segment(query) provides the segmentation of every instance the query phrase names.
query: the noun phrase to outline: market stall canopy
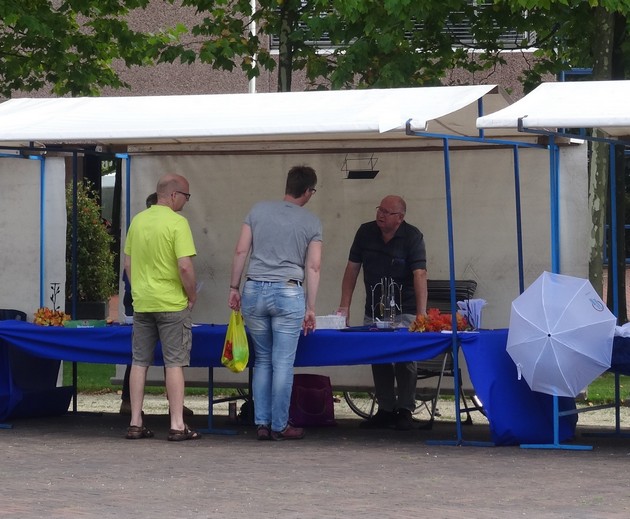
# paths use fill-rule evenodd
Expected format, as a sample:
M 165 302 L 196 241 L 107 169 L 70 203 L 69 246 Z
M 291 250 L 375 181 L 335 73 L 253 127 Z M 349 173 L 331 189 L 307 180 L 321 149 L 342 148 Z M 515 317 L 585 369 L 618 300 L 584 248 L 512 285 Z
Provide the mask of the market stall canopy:
M 478 133 L 474 125 L 478 113 L 478 100 L 483 99 L 484 110 L 498 110 L 510 104 L 508 97 L 495 85 L 463 86 L 246 94 L 127 97 L 45 98 L 28 98 L 12 99 L 0 104 L 0 143 L 8 142 L 126 144 L 161 144 L 239 141 L 243 142 L 276 140 L 285 135 L 294 140 L 321 139 L 337 139 L 404 138 L 406 122 L 410 120 L 414 130 L 474 136 Z
M 520 118 L 524 128 L 554 130 L 558 128 L 576 129 L 597 128 L 616 138 L 627 138 L 630 134 L 630 81 L 578 81 L 567 82 L 543 83 L 526 96 L 508 107 L 477 119 L 477 127 L 481 129 L 513 129 L 518 127 Z

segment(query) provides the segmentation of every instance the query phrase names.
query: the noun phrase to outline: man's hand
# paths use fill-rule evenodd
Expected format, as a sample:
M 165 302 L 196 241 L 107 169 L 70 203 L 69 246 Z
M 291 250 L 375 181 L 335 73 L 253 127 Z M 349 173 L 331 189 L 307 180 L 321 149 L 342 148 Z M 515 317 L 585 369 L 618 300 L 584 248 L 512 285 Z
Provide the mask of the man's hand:
M 315 331 L 316 325 L 316 321 L 315 312 L 311 310 L 307 310 L 304 317 L 303 326 L 303 331 L 304 335 L 308 335 L 309 332 Z

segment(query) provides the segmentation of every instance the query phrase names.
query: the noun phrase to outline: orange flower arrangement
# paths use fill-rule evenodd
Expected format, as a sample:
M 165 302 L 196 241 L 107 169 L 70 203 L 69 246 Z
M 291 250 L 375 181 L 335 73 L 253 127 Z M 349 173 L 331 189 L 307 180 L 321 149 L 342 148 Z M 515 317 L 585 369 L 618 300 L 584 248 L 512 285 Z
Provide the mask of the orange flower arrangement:
M 427 310 L 427 315 L 419 317 L 409 326 L 409 331 L 416 332 L 439 332 L 445 330 L 452 330 L 452 316 L 450 313 L 446 314 L 442 314 L 439 309 L 434 308 Z M 467 319 L 463 316 L 457 313 L 457 331 L 464 331 L 470 328 Z
M 48 308 L 44 307 L 37 310 L 34 315 L 34 324 L 45 326 L 63 326 L 63 322 L 70 320 L 70 315 L 66 314 L 59 310 L 52 310 Z

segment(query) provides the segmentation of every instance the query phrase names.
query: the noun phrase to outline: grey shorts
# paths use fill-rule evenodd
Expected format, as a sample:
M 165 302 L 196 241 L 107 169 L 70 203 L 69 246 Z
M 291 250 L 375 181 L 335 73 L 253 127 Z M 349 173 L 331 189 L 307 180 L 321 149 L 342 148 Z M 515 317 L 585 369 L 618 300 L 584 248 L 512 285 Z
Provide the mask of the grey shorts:
M 190 365 L 190 353 L 192 345 L 192 324 L 191 313 L 188 308 L 178 312 L 134 312 L 134 318 L 132 344 L 133 364 L 146 367 L 154 364 L 154 353 L 158 340 L 161 342 L 164 365 L 168 367 L 182 367 Z

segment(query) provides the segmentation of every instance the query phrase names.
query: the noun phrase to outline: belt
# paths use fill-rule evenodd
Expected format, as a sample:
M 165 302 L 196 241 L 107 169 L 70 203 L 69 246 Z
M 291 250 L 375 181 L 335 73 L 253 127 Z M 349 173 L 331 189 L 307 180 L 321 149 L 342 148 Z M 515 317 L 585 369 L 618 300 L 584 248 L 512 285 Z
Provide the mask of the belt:
M 285 282 L 288 284 L 299 286 L 302 286 L 303 282 L 299 280 L 294 279 L 290 279 Z M 247 277 L 246 280 L 249 281 L 256 281 L 251 278 Z

